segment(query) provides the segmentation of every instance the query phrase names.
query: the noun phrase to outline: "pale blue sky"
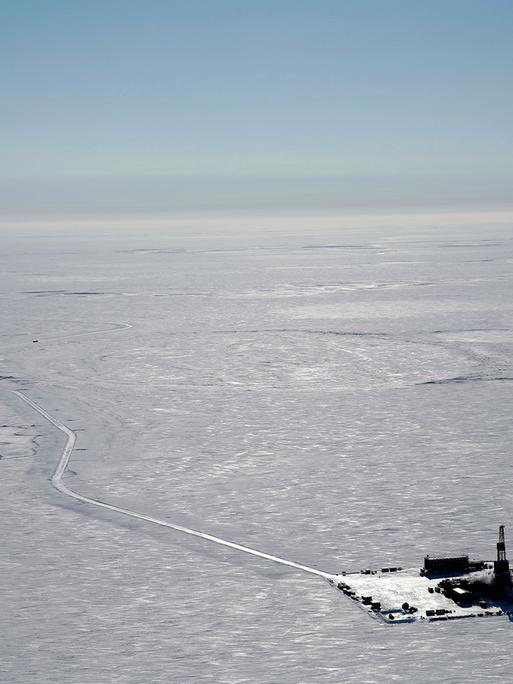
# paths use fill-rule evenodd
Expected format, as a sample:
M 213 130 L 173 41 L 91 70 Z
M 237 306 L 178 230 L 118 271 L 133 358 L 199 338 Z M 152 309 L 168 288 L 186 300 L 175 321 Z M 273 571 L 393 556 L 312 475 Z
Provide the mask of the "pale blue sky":
M 513 2 L 509 0 L 337 0 L 184 1 L 162 0 L 3 0 L 0 4 L 0 58 L 2 77 L 0 196 L 7 211 L 156 210 L 268 208 L 299 209 L 352 206 L 513 205 Z

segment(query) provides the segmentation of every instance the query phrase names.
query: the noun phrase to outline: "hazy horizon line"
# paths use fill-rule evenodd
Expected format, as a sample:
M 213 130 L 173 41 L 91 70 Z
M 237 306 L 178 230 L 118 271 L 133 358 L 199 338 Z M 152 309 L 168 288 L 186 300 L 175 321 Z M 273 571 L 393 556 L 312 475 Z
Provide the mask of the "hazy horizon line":
M 130 177 L 0 178 L 0 217 L 11 220 L 17 218 L 110 215 L 208 213 L 328 212 L 423 211 L 501 210 L 513 208 L 513 187 L 508 174 L 491 176 L 424 174 L 321 176 L 276 177 L 218 176 L 176 177 L 160 176 Z
M 447 228 L 492 226 L 499 228 L 513 226 L 513 208 L 485 211 L 454 210 L 450 211 L 431 210 L 417 211 L 408 210 L 388 212 L 379 211 L 297 212 L 284 211 L 271 213 L 265 212 L 224 212 L 168 214 L 164 215 L 143 215 L 63 216 L 55 218 L 7 219 L 0 217 L 0 231 L 5 235 L 30 236 L 30 232 L 24 235 L 25 231 L 36 231 L 53 230 L 60 234 L 89 229 L 99 235 L 119 231 L 136 232 L 152 230 L 182 230 L 187 235 L 201 234 L 209 230 L 221 231 L 227 235 L 237 234 L 243 236 L 245 231 L 255 230 L 265 234 L 289 230 L 300 233 L 321 230 L 334 231 L 358 229 L 387 230 L 405 229 L 414 230 L 432 229 L 441 231 Z

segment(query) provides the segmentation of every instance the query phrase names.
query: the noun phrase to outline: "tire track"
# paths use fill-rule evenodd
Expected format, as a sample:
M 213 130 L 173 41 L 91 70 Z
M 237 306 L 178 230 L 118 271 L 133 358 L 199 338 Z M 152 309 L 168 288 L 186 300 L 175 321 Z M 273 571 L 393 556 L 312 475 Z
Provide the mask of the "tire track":
M 55 427 L 66 435 L 67 441 L 62 454 L 51 478 L 52 485 L 61 493 L 78 501 L 106 509 L 124 515 L 164 527 L 248 554 L 327 579 L 333 578 L 332 574 L 270 554 L 196 530 L 149 516 L 83 495 L 68 488 L 62 479 L 69 465 L 72 453 L 77 439 L 76 434 L 73 430 L 55 418 L 42 407 L 23 393 L 16 390 L 9 390 L 30 406 Z

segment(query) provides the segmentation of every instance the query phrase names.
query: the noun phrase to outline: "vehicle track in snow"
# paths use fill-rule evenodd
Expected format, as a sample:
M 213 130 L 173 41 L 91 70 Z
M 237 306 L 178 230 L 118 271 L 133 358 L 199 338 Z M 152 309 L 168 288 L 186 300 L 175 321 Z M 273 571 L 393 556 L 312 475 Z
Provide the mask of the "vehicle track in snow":
M 66 435 L 67 439 L 64 449 L 51 478 L 52 485 L 61 493 L 77 501 L 106 509 L 124 515 L 164 527 L 226 547 L 311 574 L 316 575 L 328 580 L 333 578 L 333 574 L 273 555 L 193 529 L 146 515 L 86 496 L 72 490 L 64 483 L 63 478 L 69 465 L 72 453 L 77 439 L 76 434 L 73 430 L 55 418 L 42 407 L 22 392 L 17 390 L 9 390 L 45 418 L 51 424 Z

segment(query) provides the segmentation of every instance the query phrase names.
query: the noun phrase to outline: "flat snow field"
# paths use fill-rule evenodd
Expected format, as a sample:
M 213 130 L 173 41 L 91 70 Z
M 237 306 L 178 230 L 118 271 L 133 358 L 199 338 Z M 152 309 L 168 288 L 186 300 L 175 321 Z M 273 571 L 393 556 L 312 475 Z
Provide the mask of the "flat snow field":
M 77 435 L 63 483 L 83 496 L 227 540 L 329 574 L 369 567 L 420 567 L 425 553 L 470 553 L 473 557 L 492 558 L 498 525 L 503 523 L 513 555 L 512 439 L 513 379 L 513 229 L 505 222 L 460 225 L 400 223 L 389 228 L 343 228 L 311 218 L 296 230 L 290 220 L 272 226 L 201 225 L 133 231 L 98 223 L 93 227 L 42 225 L 2 232 L 0 255 L 0 511 L 2 606 L 0 618 L 0 681 L 10 684 L 161 684 L 191 682 L 233 683 L 504 682 L 512 678 L 512 626 L 507 617 L 385 626 L 315 575 L 65 496 L 49 482 L 68 441 L 66 435 L 12 391 L 21 392 Z

